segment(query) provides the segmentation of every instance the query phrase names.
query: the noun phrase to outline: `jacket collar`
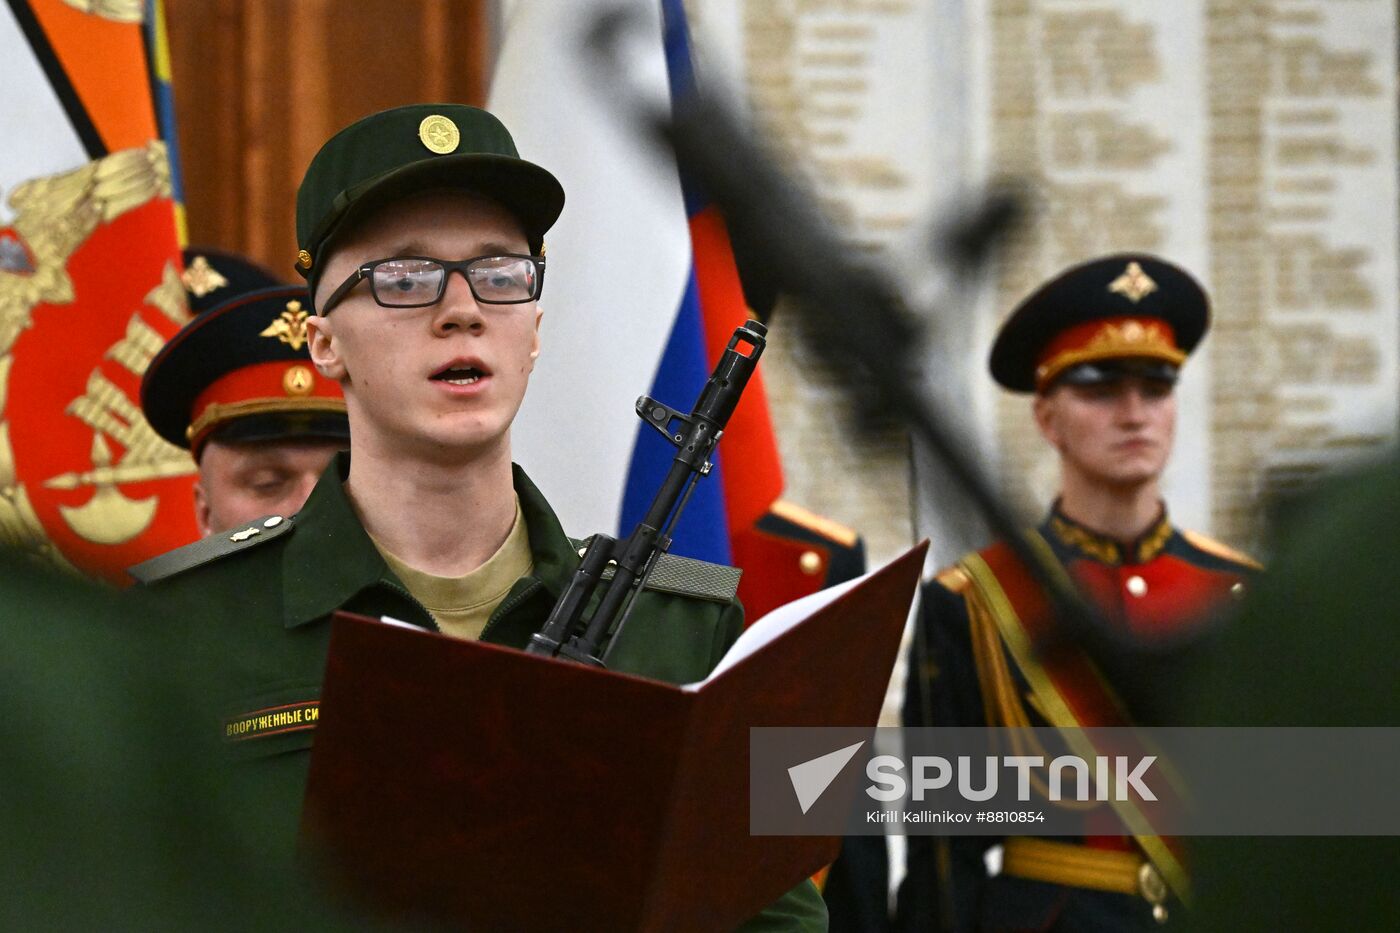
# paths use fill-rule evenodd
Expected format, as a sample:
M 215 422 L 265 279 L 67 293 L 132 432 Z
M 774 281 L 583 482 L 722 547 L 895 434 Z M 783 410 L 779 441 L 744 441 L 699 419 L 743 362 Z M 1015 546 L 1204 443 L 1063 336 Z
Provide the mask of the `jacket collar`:
M 517 463 L 512 465 L 514 487 L 520 502 L 522 514 L 526 522 L 534 565 L 533 578 L 542 584 L 551 597 L 557 597 L 569 582 L 579 563 L 579 558 L 574 543 L 565 533 L 557 517 L 542 494 Z
M 576 545 L 564 532 L 556 516 L 541 493 L 518 465 L 513 465 L 513 481 L 527 527 L 534 566 L 533 574 L 517 581 L 483 629 L 481 640 L 523 648 L 552 605 L 568 583 L 579 563 Z
M 325 616 L 350 602 L 359 592 L 382 583 L 401 586 L 386 565 L 355 512 L 344 490 L 350 463 L 348 451 L 336 454 L 296 517 L 296 528 L 283 553 L 284 623 L 288 629 Z M 559 595 L 577 566 L 578 556 L 547 501 L 518 465 L 512 465 L 512 480 L 526 522 L 535 569 L 533 575 L 517 581 L 501 607 L 508 607 L 522 591 L 540 586 L 554 599 Z
M 1063 513 L 1057 499 L 1041 529 L 1044 535 L 1065 549 L 1101 563 L 1112 565 L 1145 563 L 1153 559 L 1163 551 L 1172 535 L 1173 529 L 1163 504 L 1158 518 L 1143 535 L 1131 542 L 1123 543 L 1078 523 Z
M 344 605 L 359 592 L 383 580 L 393 579 L 377 549 L 365 531 L 344 490 L 350 463 L 349 452 L 340 452 L 335 455 L 295 519 L 296 526 L 283 553 L 284 625 L 291 628 L 324 616 Z

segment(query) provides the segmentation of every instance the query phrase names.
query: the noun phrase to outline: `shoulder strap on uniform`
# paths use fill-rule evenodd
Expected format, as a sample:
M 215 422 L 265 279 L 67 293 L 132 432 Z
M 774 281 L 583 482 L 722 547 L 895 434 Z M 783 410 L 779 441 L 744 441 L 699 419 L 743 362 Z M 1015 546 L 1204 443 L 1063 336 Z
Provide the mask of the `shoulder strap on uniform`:
M 146 585 L 171 577 L 234 553 L 251 548 L 289 533 L 294 525 L 293 518 L 274 515 L 269 515 L 232 529 L 214 534 L 195 542 L 160 555 L 128 569 L 128 574 L 141 584 Z
M 646 582 L 645 589 L 713 601 L 727 603 L 735 596 L 742 573 L 742 569 L 665 553 L 657 559 L 656 565 Z M 616 571 L 610 566 L 602 573 L 602 579 L 610 580 Z
M 1194 531 L 1182 529 L 1181 534 L 1189 543 L 1201 550 L 1213 555 L 1245 566 L 1260 571 L 1264 570 L 1263 565 L 1243 552 L 1234 549 L 1214 539 Z
M 646 583 L 648 589 L 722 602 L 729 602 L 736 594 L 742 573 L 742 569 L 670 554 L 662 554 Z
M 786 500 L 780 499 L 774 501 L 768 509 L 772 514 L 820 536 L 824 537 L 844 547 L 854 547 L 859 539 L 858 534 L 850 528 Z
M 954 593 L 964 593 L 971 584 L 971 580 L 967 573 L 958 564 L 938 572 L 935 577 L 936 581 L 944 587 Z

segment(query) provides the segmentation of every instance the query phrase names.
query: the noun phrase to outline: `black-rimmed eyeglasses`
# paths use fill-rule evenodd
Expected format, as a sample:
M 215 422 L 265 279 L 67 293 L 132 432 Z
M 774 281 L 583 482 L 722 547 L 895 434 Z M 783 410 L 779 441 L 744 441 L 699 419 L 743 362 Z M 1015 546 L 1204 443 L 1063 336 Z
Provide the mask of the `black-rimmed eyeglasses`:
M 393 308 L 412 308 L 430 306 L 442 299 L 450 272 L 457 271 L 462 274 L 477 301 L 484 304 L 518 304 L 538 299 L 541 292 L 545 268 L 545 256 L 507 254 L 450 261 L 429 257 L 397 257 L 373 261 L 362 265 L 326 299 L 319 313 L 326 315 L 362 280 L 368 279 L 374 299 L 381 306 Z

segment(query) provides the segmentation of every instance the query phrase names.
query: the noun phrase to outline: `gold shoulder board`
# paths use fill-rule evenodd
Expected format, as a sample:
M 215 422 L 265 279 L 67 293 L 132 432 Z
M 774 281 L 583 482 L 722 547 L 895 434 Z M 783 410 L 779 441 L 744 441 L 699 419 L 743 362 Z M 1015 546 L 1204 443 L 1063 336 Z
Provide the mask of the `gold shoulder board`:
M 788 501 L 779 499 L 773 502 L 769 510 L 774 515 L 807 530 L 822 536 L 843 547 L 854 547 L 860 536 L 850 528 Z
M 961 594 L 971 584 L 971 579 L 961 567 L 954 565 L 939 572 L 934 579 L 952 592 Z
M 1253 569 L 1263 571 L 1263 565 L 1243 552 L 1234 549 L 1216 540 L 1199 533 L 1184 529 L 1181 534 L 1194 546 L 1215 556 L 1238 563 Z

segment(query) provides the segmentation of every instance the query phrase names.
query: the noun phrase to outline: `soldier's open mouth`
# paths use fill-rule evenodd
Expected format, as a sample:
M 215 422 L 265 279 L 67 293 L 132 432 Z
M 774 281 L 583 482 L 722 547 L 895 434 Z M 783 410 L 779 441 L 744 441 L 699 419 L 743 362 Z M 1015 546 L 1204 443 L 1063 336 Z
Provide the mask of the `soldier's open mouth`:
M 449 368 L 430 377 L 434 380 L 447 382 L 454 385 L 470 385 L 475 383 L 486 374 L 482 371 L 474 367 Z

